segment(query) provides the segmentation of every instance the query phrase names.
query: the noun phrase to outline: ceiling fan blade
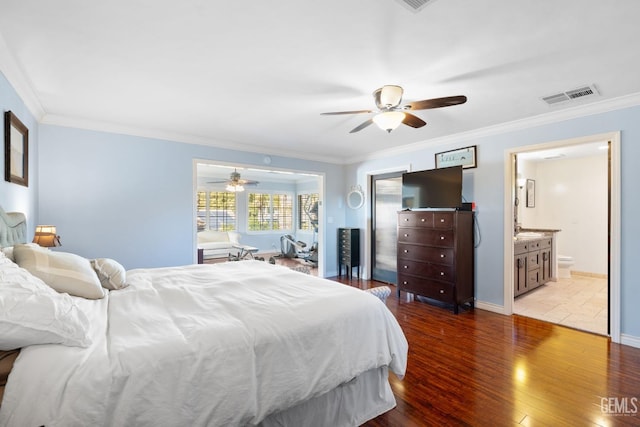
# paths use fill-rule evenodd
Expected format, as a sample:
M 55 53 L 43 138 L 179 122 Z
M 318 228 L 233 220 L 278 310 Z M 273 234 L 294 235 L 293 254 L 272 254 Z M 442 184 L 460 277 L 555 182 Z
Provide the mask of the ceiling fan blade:
M 259 181 L 251 180 L 246 180 L 242 179 L 238 181 L 239 184 L 244 185 L 255 185 L 259 184 Z
M 465 103 L 467 101 L 467 97 L 463 95 L 458 96 L 444 97 L 412 102 L 407 105 L 408 108 L 412 110 L 418 110 L 438 108 L 457 105 Z
M 373 123 L 373 119 L 369 119 L 350 131 L 350 133 L 354 133 L 359 131 L 365 128 Z
M 369 113 L 373 113 L 373 111 L 371 110 L 355 110 L 353 111 L 331 112 L 325 112 L 320 114 L 323 115 L 337 115 L 356 114 Z
M 405 117 L 402 122 L 404 124 L 414 128 L 418 128 L 422 127 L 426 125 L 426 122 L 420 118 L 412 114 L 405 112 Z

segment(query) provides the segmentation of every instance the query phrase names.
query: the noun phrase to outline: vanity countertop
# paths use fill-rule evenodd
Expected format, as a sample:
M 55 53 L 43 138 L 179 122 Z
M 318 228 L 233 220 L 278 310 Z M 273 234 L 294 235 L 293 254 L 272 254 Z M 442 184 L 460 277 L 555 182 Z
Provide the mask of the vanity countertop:
M 561 231 L 560 229 L 552 229 L 530 228 L 523 228 L 514 236 L 514 240 L 518 241 L 525 240 L 529 240 L 542 239 L 547 238 L 551 236 L 555 233 Z
M 552 233 L 559 232 L 562 230 L 560 229 L 555 229 L 535 228 L 521 228 L 520 232 L 533 232 L 548 233 Z

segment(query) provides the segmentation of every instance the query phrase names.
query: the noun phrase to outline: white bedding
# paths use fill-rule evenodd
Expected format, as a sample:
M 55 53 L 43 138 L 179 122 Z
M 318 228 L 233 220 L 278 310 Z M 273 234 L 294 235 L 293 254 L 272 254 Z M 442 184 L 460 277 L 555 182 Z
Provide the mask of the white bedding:
M 88 425 L 223 426 L 258 424 L 267 416 L 321 395 L 367 371 L 386 366 L 401 378 L 406 370 L 407 342 L 396 320 L 380 300 L 360 290 L 259 261 L 243 261 L 209 265 L 132 270 L 127 273 L 128 288 L 111 292 L 102 300 L 79 300 L 80 307 L 91 320 L 93 343 L 89 348 L 43 345 L 24 348 L 11 373 L 0 411 L 0 425 L 84 426 Z

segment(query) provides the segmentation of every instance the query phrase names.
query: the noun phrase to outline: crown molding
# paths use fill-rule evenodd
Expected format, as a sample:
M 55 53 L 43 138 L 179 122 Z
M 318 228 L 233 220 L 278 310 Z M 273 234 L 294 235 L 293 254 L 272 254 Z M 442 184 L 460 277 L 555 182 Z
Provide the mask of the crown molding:
M 248 152 L 253 154 L 278 156 L 336 164 L 336 158 L 332 157 L 288 150 L 280 150 L 252 144 L 245 144 L 233 141 L 214 140 L 210 138 L 200 136 L 132 126 L 121 125 L 107 122 L 75 118 L 59 115 L 45 114 L 39 122 L 44 124 L 110 133 L 141 137 L 181 143 L 186 143 L 236 151 Z
M 0 33 L 0 70 L 12 86 L 36 120 L 40 121 L 45 113 L 43 108 L 30 83 L 25 79 L 25 75 L 17 64 L 18 64 L 8 47 L 2 35 Z
M 499 124 L 469 131 L 440 137 L 379 151 L 366 155 L 350 158 L 345 163 L 350 164 L 410 153 L 437 146 L 466 141 L 517 131 L 568 120 L 632 107 L 640 105 L 640 92 L 619 97 L 581 105 Z

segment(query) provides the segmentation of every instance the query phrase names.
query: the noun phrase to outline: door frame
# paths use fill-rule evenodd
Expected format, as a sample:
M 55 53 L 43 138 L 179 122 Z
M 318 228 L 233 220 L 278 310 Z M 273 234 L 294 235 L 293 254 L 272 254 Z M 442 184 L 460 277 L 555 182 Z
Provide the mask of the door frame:
M 278 167 L 270 167 L 267 169 L 304 174 L 313 173 L 318 181 L 318 193 L 319 197 L 318 212 L 318 222 L 317 243 L 319 249 L 317 271 L 319 277 L 326 277 L 326 256 L 327 250 L 326 243 L 325 209 L 324 205 L 326 182 L 326 174 L 323 172 L 319 172 L 288 168 Z M 197 220 L 196 222 L 197 212 L 198 174 L 197 167 L 199 163 L 206 163 L 236 167 L 241 168 L 259 168 L 264 169 L 265 167 L 249 163 L 222 161 L 218 161 L 210 159 L 196 158 L 192 158 L 192 214 L 193 256 L 193 262 L 197 264 Z M 294 215 L 298 212 L 296 208 Z M 297 192 L 295 196 L 297 201 Z M 293 222 L 296 223 L 296 217 Z
M 373 209 L 371 193 L 372 191 L 372 176 L 397 172 L 412 172 L 412 166 L 410 162 L 409 164 L 382 169 L 367 171 L 365 176 L 366 188 L 366 195 L 369 195 L 368 199 L 368 203 L 365 204 L 366 223 L 367 231 L 364 238 L 364 253 L 363 280 L 370 280 L 372 275 L 372 258 L 371 254 L 372 246 L 372 227 Z
M 538 144 L 514 147 L 504 151 L 504 228 L 503 232 L 504 238 L 504 301 L 503 306 L 504 314 L 513 315 L 513 280 L 514 276 L 513 265 L 513 220 L 515 212 L 514 194 L 515 180 L 514 156 L 519 153 L 579 144 L 598 142 L 610 142 L 609 163 L 609 177 L 610 181 L 609 198 L 609 314 L 610 336 L 613 342 L 620 343 L 620 278 L 621 270 L 620 266 L 621 252 L 620 194 L 621 188 L 620 153 L 620 131 L 612 132 Z

